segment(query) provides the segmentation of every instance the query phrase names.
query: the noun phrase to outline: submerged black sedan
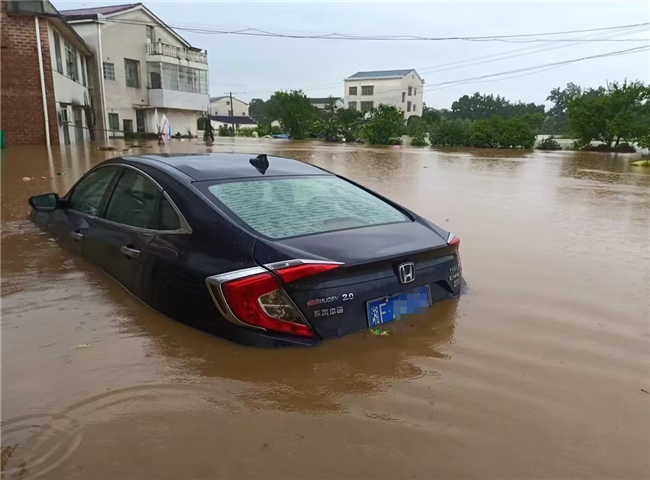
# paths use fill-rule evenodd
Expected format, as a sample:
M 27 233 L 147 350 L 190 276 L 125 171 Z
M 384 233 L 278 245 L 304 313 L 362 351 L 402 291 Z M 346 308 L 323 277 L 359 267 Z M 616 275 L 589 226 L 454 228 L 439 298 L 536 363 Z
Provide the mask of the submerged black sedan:
M 142 301 L 171 318 L 205 329 L 238 343 L 261 346 L 305 346 L 367 327 L 376 327 L 460 294 L 462 276 L 457 237 L 405 208 L 349 180 L 318 167 L 282 157 L 235 154 L 194 154 L 190 155 L 146 155 L 109 159 L 91 170 L 61 199 L 55 192 L 31 197 L 32 220 L 55 236 L 62 244 L 100 267 Z

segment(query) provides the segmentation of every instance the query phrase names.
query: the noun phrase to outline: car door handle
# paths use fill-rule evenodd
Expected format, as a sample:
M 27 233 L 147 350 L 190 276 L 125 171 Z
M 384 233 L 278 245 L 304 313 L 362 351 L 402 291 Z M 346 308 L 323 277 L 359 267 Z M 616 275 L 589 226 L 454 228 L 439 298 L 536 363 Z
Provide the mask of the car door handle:
M 77 230 L 70 233 L 71 237 L 76 241 L 79 241 L 83 239 L 84 235 L 80 232 Z
M 128 257 L 134 259 L 139 257 L 141 253 L 141 251 L 134 248 L 132 248 L 128 246 L 122 246 L 120 249 L 121 253 L 122 253 Z

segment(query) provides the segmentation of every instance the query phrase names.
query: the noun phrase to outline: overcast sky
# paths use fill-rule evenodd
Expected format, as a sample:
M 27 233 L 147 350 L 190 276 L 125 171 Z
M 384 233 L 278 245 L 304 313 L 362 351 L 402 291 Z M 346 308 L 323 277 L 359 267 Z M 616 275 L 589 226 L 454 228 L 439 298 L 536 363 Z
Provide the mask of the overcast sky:
M 617 39 L 644 38 L 645 42 L 536 43 L 514 44 L 492 42 L 430 41 L 397 42 L 289 39 L 178 32 L 194 46 L 208 50 L 210 70 L 210 94 L 215 97 L 231 90 L 244 100 L 267 98 L 277 89 L 301 89 L 311 97 L 343 96 L 343 79 L 358 71 L 415 68 L 425 80 L 425 101 L 429 106 L 449 108 L 454 100 L 465 94 L 476 92 L 500 94 L 511 100 L 542 103 L 551 89 L 571 82 L 588 87 L 603 85 L 608 80 L 638 79 L 648 83 L 650 75 L 650 55 L 647 51 L 630 55 L 584 61 L 539 73 L 506 80 L 474 82 L 440 89 L 436 84 L 648 45 L 650 38 L 646 25 L 646 31 L 569 34 L 549 38 L 603 37 L 608 34 Z M 340 33 L 362 35 L 412 35 L 434 37 L 504 35 L 577 30 L 650 22 L 650 2 L 487 2 L 430 2 L 426 3 L 332 2 L 176 2 L 153 0 L 143 3 L 170 26 L 199 26 L 215 29 L 255 28 L 282 33 Z M 54 1 L 59 10 L 123 3 L 127 1 Z M 475 63 L 493 59 L 492 55 L 509 52 L 518 57 L 479 64 Z

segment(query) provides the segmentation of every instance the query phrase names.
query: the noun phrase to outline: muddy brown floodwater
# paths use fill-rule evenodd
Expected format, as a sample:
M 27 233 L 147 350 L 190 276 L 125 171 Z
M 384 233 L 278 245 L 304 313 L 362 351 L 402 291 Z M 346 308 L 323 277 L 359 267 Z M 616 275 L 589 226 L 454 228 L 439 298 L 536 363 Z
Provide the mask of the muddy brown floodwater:
M 28 196 L 53 190 L 63 194 L 88 168 L 115 153 L 99 152 L 89 146 L 58 148 L 49 156 L 43 148 L 11 148 L 2 152 L 2 476 L 8 479 L 45 479 L 372 478 L 646 479 L 650 476 L 649 312 L 650 292 L 650 169 L 629 167 L 630 157 L 597 154 L 379 149 L 308 142 L 221 139 L 213 147 L 177 141 L 162 150 L 267 153 L 293 157 L 341 173 L 405 205 L 459 235 L 468 291 L 463 297 L 434 305 L 427 313 L 392 324 L 393 336 L 377 337 L 364 330 L 308 350 L 261 350 L 235 345 L 170 320 L 142 305 L 102 272 L 65 251 L 28 221 Z M 160 151 L 155 145 L 131 153 Z

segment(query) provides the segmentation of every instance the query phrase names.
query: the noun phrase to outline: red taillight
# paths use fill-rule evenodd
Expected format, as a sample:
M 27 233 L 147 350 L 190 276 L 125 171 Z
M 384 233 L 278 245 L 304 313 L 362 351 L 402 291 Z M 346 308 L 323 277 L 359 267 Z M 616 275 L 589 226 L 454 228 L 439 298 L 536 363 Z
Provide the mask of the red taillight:
M 321 273 L 341 267 L 340 264 L 321 264 L 315 263 L 313 264 L 307 264 L 284 268 L 276 271 L 285 283 L 288 283 L 299 279 L 305 277 Z
M 220 287 L 209 281 L 207 281 L 217 299 L 220 288 L 228 307 L 236 319 L 241 323 L 278 332 L 310 337 L 315 336 L 310 327 L 306 325 L 300 312 L 281 287 L 280 281 L 287 283 L 339 267 L 339 264 L 329 264 L 309 263 L 285 267 L 275 270 L 275 275 L 269 272 L 256 272 L 245 277 L 219 283 Z M 217 300 L 217 307 L 223 308 Z
M 457 247 L 458 249 L 460 242 L 460 238 L 451 233 L 450 233 L 447 241 L 448 245 Z

